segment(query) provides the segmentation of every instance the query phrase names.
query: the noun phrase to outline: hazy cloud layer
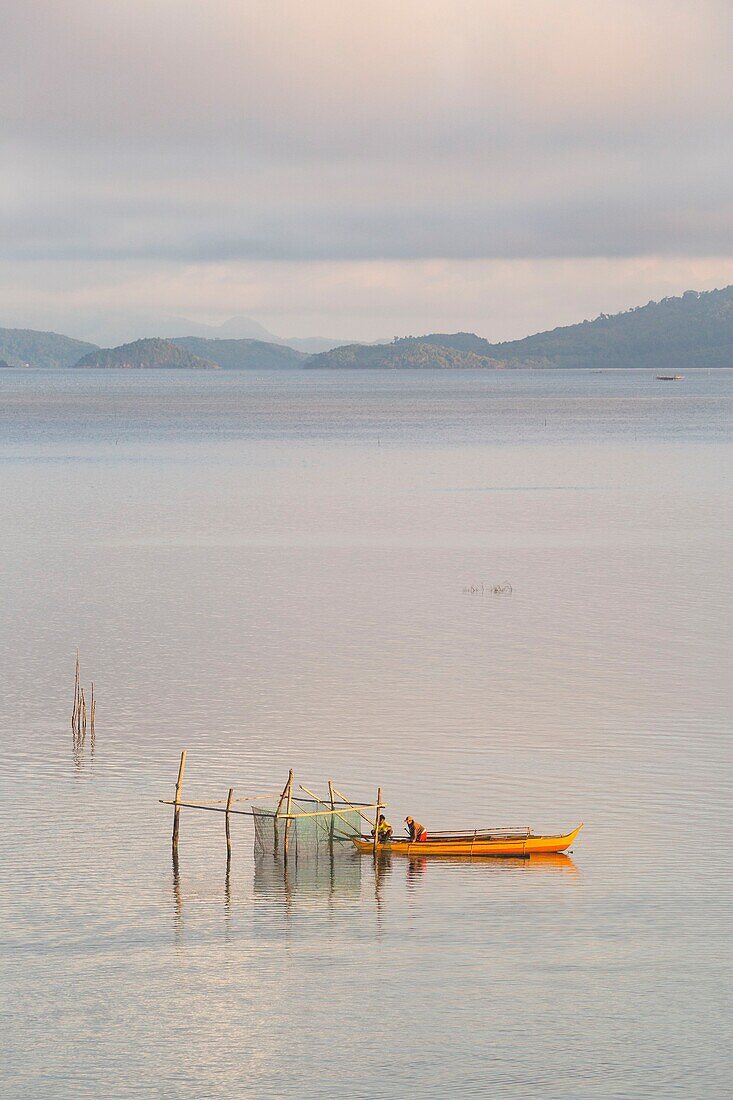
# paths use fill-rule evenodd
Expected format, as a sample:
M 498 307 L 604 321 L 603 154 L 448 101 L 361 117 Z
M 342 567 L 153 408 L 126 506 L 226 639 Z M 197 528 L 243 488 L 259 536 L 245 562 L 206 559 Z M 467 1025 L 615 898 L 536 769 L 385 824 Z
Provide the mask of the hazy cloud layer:
M 373 0 L 369 5 L 351 0 L 211 0 L 206 4 L 175 0 L 5 0 L 0 45 L 1 132 L 0 256 L 23 272 L 29 263 L 157 264 L 171 276 L 188 266 L 229 265 L 235 279 L 239 264 L 524 260 L 733 256 L 733 201 L 730 192 L 733 82 L 730 54 L 733 6 L 725 0 L 505 0 Z

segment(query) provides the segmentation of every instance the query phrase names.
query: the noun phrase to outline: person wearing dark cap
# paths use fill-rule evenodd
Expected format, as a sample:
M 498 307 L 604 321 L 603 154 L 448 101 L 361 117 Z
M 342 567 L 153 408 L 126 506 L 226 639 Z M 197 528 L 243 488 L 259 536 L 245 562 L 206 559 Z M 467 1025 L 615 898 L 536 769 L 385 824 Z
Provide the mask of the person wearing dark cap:
M 427 831 L 421 823 L 415 821 L 414 818 L 408 815 L 405 819 L 408 834 L 410 842 L 423 842 L 427 840 Z

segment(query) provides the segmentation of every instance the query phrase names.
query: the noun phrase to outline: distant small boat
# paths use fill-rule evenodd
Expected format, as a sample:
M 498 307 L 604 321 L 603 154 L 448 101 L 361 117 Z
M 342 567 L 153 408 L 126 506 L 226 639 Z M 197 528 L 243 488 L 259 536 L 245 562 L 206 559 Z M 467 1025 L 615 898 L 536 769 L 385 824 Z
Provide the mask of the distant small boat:
M 411 857 L 436 856 L 461 856 L 471 858 L 491 856 L 524 858 L 533 854 L 560 853 L 569 848 L 583 827 L 582 822 L 574 831 L 561 835 L 535 835 L 529 830 L 477 830 L 473 833 L 429 832 L 427 841 L 412 841 L 405 837 L 393 837 L 388 841 L 378 843 L 378 851 Z M 360 836 L 351 838 L 358 852 L 368 853 L 373 851 L 373 841 L 371 837 Z
M 684 380 L 685 376 L 678 374 L 673 375 L 657 375 L 655 380 L 672 381 L 677 381 Z

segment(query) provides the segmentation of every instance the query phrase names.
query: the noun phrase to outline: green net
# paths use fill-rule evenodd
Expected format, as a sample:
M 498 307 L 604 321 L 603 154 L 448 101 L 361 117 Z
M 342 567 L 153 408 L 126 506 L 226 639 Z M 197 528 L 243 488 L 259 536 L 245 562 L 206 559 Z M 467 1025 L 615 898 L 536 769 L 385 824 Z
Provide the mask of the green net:
M 288 835 L 288 855 L 294 855 L 298 859 L 317 854 L 320 849 L 353 851 L 351 837 L 361 835 L 362 823 L 366 829 L 370 828 L 357 810 L 341 807 L 331 811 L 320 804 L 293 800 Z M 252 807 L 256 852 L 276 852 L 284 847 L 287 819 L 282 808 L 280 815 L 276 817 L 276 807 Z

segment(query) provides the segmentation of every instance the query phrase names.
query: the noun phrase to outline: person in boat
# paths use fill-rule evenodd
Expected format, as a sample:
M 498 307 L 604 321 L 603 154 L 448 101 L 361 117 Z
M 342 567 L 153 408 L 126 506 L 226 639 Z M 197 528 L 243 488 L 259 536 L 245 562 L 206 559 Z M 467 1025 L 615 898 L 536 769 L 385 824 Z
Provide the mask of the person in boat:
M 383 843 L 391 839 L 393 833 L 393 829 L 391 825 L 386 819 L 384 814 L 380 814 L 377 825 L 377 838 L 379 842 Z M 374 836 L 374 829 L 371 830 L 371 835 Z
M 427 841 L 428 836 L 427 831 L 421 823 L 415 821 L 409 814 L 405 819 L 409 840 L 412 842 L 422 842 Z

